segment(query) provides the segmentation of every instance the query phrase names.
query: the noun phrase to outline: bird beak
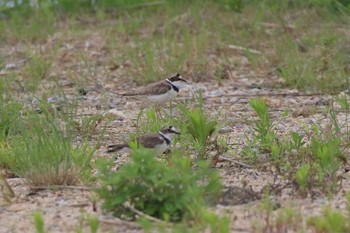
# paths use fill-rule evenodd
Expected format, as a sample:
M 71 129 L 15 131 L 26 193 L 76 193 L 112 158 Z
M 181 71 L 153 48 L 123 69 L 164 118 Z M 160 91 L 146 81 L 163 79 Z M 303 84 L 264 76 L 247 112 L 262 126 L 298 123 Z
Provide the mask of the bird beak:
M 172 132 L 175 134 L 179 135 L 181 133 L 175 129 L 172 129 Z

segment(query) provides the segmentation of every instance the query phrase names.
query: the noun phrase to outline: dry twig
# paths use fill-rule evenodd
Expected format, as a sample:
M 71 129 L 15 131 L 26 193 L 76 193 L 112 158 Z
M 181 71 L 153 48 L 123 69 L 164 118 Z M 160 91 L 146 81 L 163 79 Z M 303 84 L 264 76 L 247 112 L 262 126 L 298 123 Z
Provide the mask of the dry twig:
M 219 162 L 224 161 L 228 161 L 242 166 L 245 167 L 249 168 L 253 168 L 253 166 L 246 164 L 242 162 L 240 162 L 236 160 L 222 156 L 220 156 L 219 159 L 218 163 Z
M 253 49 L 245 48 L 240 46 L 232 45 L 228 45 L 229 48 L 232 49 L 243 51 L 247 51 L 254 54 L 261 54 L 261 52 L 257 50 Z
M 39 190 L 50 190 L 65 189 L 78 190 L 82 190 L 89 191 L 95 188 L 96 187 L 90 186 L 75 186 L 57 185 L 51 185 L 49 186 L 29 186 L 29 188 L 36 191 Z
M 229 97 L 246 97 L 250 98 L 255 97 L 261 97 L 267 96 L 267 97 L 271 96 L 286 97 L 291 97 L 302 96 L 300 97 L 307 96 L 327 96 L 323 93 L 255 93 L 251 94 L 228 94 L 222 95 L 208 96 L 202 97 L 205 99 L 210 98 Z
M 128 204 L 124 204 L 125 208 L 127 208 L 134 213 L 148 220 L 159 223 L 166 225 L 171 225 L 170 223 L 163 221 L 159 219 L 153 217 L 144 213 L 143 212 L 136 209 L 130 205 Z
M 118 225 L 116 226 L 125 225 L 129 227 L 140 228 L 140 226 L 136 223 L 122 220 L 118 218 L 108 219 L 104 219 L 100 218 L 99 221 L 101 223 L 112 225 Z
M 1 197 L 7 202 L 11 203 L 11 201 L 15 196 L 15 194 L 12 188 L 8 183 L 5 176 L 3 175 L 1 171 L 0 172 L 0 197 Z

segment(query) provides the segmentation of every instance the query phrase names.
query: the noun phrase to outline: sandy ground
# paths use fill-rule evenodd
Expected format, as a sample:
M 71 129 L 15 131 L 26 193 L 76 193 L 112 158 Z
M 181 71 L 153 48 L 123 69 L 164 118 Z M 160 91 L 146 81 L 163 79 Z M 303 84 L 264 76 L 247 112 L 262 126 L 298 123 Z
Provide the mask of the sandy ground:
M 245 135 L 251 135 L 252 120 L 256 118 L 248 103 L 249 98 L 263 95 L 269 104 L 272 118 L 280 135 L 287 135 L 290 130 L 303 131 L 316 121 L 327 126 L 327 120 L 321 110 L 330 103 L 331 97 L 319 95 L 311 96 L 302 94 L 295 90 L 271 88 L 271 83 L 278 83 L 282 82 L 272 73 L 270 75 L 254 73 L 248 66 L 237 67 L 227 71 L 227 79 L 222 80 L 220 87 L 215 81 L 211 73 L 206 75 L 193 73 L 187 73 L 184 77 L 193 82 L 191 86 L 181 92 L 176 100 L 185 101 L 191 98 L 191 92 L 203 90 L 205 102 L 205 107 L 209 113 L 217 116 L 226 123 L 222 133 L 229 139 L 232 158 L 240 161 L 241 150 L 244 145 Z M 99 232 L 141 232 L 140 228 L 135 224 L 113 219 L 101 210 L 99 202 L 94 210 L 91 194 L 88 190 L 74 189 L 65 189 L 33 191 L 19 178 L 9 178 L 8 181 L 16 195 L 16 199 L 11 204 L 0 207 L 0 232 L 35 232 L 32 215 L 33 211 L 42 211 L 45 222 L 45 227 L 48 232 L 75 232 L 82 222 L 84 232 L 89 232 L 87 223 L 81 219 L 88 216 L 100 218 L 101 222 Z M 139 111 L 140 100 L 121 97 L 115 94 L 136 86 L 127 76 L 123 75 L 122 68 L 111 71 L 104 76 L 100 71 L 104 68 L 102 64 L 97 70 L 96 82 L 91 82 L 83 87 L 88 91 L 86 95 L 79 98 L 79 114 L 111 113 L 115 119 L 108 125 L 107 132 L 103 139 L 102 147 L 94 153 L 94 157 L 109 156 L 104 152 L 107 145 L 117 141 L 121 142 L 132 131 L 136 131 L 133 122 Z M 228 205 L 220 204 L 213 208 L 215 212 L 228 215 L 231 220 L 231 232 L 263 232 L 258 226 L 260 222 L 264 222 L 264 216 L 257 196 L 246 194 L 239 195 L 233 190 L 231 195 L 227 194 L 224 199 Z M 271 200 L 281 207 L 292 207 L 304 217 L 319 214 L 326 204 L 338 209 L 345 210 L 346 202 L 344 195 L 344 191 L 350 191 L 350 178 L 348 174 L 341 171 L 343 177 L 342 190 L 330 199 L 326 197 L 303 198 L 296 196 L 292 190 L 284 189 L 280 195 L 271 196 Z M 243 183 L 257 193 L 260 193 L 263 187 L 273 182 L 274 177 L 268 169 L 253 169 L 228 161 L 223 161 L 216 165 L 224 183 L 228 187 L 243 187 Z M 70 80 L 64 68 L 74 67 L 80 63 L 63 62 L 55 64 L 51 74 L 61 77 L 60 84 L 64 89 L 68 97 L 76 95 L 77 85 Z M 91 58 L 96 60 L 103 64 L 103 53 L 99 46 L 88 48 Z M 73 54 L 66 45 L 60 54 Z M 24 101 L 31 102 L 28 96 L 17 96 Z M 94 35 L 89 40 L 93 42 L 99 41 L 98 36 Z M 233 59 L 245 59 L 242 55 L 238 54 Z M 42 47 L 44 51 L 50 47 L 49 43 Z M 117 163 L 124 163 L 127 159 L 123 157 Z M 339 113 L 339 117 L 345 119 L 345 114 Z M 291 113 L 285 117 L 284 111 Z M 309 111 L 312 107 L 318 111 Z M 17 47 L 15 52 L 21 49 Z M 107 90 L 113 90 L 114 94 Z M 234 205 L 243 202 L 247 203 Z

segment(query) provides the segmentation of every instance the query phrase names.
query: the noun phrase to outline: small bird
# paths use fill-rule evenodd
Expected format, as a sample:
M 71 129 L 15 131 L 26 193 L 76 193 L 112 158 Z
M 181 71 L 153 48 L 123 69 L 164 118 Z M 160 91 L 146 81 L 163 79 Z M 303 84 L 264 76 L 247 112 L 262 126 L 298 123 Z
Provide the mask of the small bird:
M 172 126 L 168 126 L 168 127 L 162 129 L 158 132 L 154 133 L 148 133 L 136 138 L 136 142 L 146 148 L 155 149 L 157 155 L 160 155 L 170 147 L 172 138 L 176 135 L 180 134 L 180 132 L 176 130 L 176 128 Z M 118 151 L 121 152 L 126 152 L 130 151 L 129 145 L 125 143 L 126 144 L 122 144 L 110 145 L 109 144 L 107 153 L 110 153 Z
M 146 96 L 148 100 L 147 102 L 156 107 L 157 112 L 160 116 L 159 107 L 161 106 L 168 102 L 169 102 L 176 98 L 177 94 L 178 94 L 179 90 L 185 86 L 187 82 L 179 73 L 177 73 L 164 80 L 150 84 L 144 87 L 140 88 L 134 92 L 130 93 L 123 93 L 122 96 Z

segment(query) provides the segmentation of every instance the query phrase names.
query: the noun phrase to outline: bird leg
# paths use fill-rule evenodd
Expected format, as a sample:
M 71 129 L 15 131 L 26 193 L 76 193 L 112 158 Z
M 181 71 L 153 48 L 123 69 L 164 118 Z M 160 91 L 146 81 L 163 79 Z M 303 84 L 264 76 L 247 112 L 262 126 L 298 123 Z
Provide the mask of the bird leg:
M 172 117 L 173 107 L 173 103 L 174 102 L 170 101 L 170 117 Z
M 163 119 L 163 116 L 162 115 L 159 107 L 157 107 L 155 108 L 156 114 L 158 119 Z

